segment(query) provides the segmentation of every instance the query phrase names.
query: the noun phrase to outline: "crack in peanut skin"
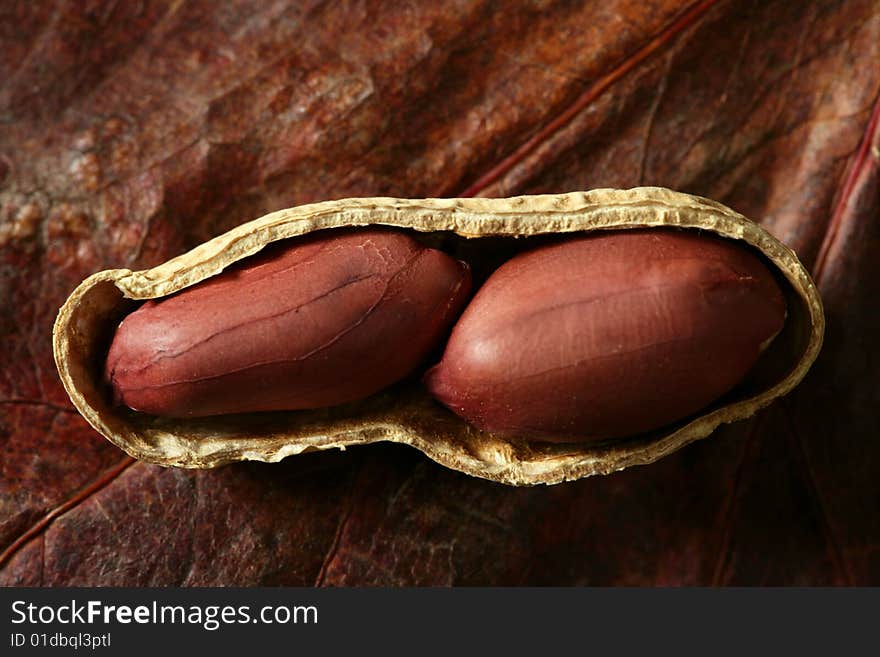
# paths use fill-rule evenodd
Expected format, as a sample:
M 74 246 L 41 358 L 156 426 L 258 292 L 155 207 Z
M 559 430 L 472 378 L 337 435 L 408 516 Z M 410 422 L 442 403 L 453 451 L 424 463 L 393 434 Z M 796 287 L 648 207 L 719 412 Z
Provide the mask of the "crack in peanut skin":
M 669 230 L 632 230 L 581 237 L 521 254 L 501 266 L 481 288 L 455 326 L 440 363 L 426 373 L 425 383 L 437 399 L 477 428 L 501 435 L 556 442 L 618 438 L 656 429 L 699 411 L 734 387 L 754 365 L 766 344 L 781 330 L 787 313 L 784 297 L 772 275 L 756 255 L 733 242 L 712 236 Z
M 302 240 L 274 245 L 208 280 L 163 299 L 148 301 L 121 321 L 109 350 L 104 373 L 118 402 L 138 411 L 169 417 L 193 417 L 246 412 L 323 408 L 367 397 L 410 373 L 419 365 L 456 318 L 470 292 L 469 266 L 439 251 L 425 247 L 402 232 L 376 228 L 348 232 L 319 233 Z

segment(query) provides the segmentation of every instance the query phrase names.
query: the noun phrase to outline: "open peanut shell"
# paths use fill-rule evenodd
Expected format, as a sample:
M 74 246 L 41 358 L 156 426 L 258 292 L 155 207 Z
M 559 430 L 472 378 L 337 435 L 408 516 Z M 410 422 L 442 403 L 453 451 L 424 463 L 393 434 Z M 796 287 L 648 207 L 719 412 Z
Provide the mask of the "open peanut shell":
M 166 466 L 208 468 L 243 460 L 275 461 L 302 452 L 389 441 L 411 445 L 442 465 L 471 475 L 513 485 L 553 484 L 652 462 L 712 432 L 719 424 L 745 419 L 790 390 L 802 379 L 820 351 L 824 329 L 823 307 L 815 285 L 795 254 L 755 223 L 717 202 L 661 188 L 644 187 L 627 190 L 601 189 L 586 192 L 493 199 L 427 199 L 361 198 L 324 202 L 278 211 L 244 224 L 152 269 L 134 272 L 126 269 L 105 270 L 89 277 L 75 289 L 58 313 L 53 334 L 54 355 L 61 379 L 76 408 L 96 430 L 135 458 Z M 507 256 L 536 242 L 578 232 L 649 227 L 708 231 L 753 247 L 774 271 L 786 295 L 788 314 L 784 329 L 762 355 L 757 366 L 739 386 L 698 414 L 654 432 L 605 443 L 550 444 L 509 440 L 477 430 L 435 402 L 415 376 L 361 402 L 312 411 L 258 413 L 187 419 L 160 418 L 115 406 L 100 376 L 109 341 L 121 318 L 135 307 L 137 301 L 166 296 L 210 277 L 272 242 L 320 230 L 369 225 L 388 225 L 419 232 L 423 240 L 471 262 L 477 272 L 491 270 Z

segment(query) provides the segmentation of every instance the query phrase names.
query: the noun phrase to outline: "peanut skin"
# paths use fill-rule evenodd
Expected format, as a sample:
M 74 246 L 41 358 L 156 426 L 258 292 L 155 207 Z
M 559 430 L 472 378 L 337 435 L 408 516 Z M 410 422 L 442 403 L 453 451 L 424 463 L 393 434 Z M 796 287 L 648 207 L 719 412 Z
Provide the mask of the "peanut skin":
M 694 232 L 648 229 L 595 234 L 536 249 L 513 258 L 494 272 L 472 300 L 453 330 L 441 362 L 426 374 L 425 383 L 436 398 L 476 427 L 501 435 L 554 442 L 591 441 L 628 436 L 656 429 L 697 412 L 734 387 L 754 365 L 763 348 L 781 330 L 787 313 L 782 291 L 764 264 L 746 248 L 724 239 Z
M 120 322 L 106 360 L 105 375 L 117 400 L 135 410 L 170 417 L 203 416 L 245 412 L 320 408 L 364 398 L 409 374 L 424 359 L 457 316 L 470 291 L 469 266 L 437 250 L 427 248 L 405 234 L 380 228 L 341 232 L 319 232 L 304 238 L 271 246 L 214 277 L 171 296 L 147 302 Z

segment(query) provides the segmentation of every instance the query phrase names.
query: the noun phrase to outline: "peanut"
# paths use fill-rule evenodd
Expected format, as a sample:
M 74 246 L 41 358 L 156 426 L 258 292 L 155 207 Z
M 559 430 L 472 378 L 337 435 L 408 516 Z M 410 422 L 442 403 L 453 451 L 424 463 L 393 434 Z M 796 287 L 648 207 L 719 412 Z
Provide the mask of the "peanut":
M 59 376 L 76 409 L 99 433 L 137 459 L 167 466 L 205 469 L 243 460 L 277 461 L 297 453 L 387 441 L 410 445 L 442 465 L 472 475 L 514 485 L 553 484 L 654 462 L 713 432 L 718 426 L 746 419 L 788 393 L 803 379 L 822 348 L 825 323 L 819 290 L 796 254 L 756 223 L 715 201 L 654 186 L 501 198 L 426 199 L 348 198 L 279 210 L 239 226 L 148 270 L 110 269 L 93 273 L 75 288 L 60 309 L 53 330 L 53 351 Z M 105 382 L 108 338 L 137 302 L 158 307 L 239 268 L 246 269 L 261 255 L 362 230 L 364 226 L 385 226 L 443 248 L 470 262 L 479 281 L 533 256 L 513 256 L 538 242 L 578 250 L 578 241 L 654 234 L 723 244 L 716 268 L 692 275 L 694 295 L 652 283 L 648 274 L 653 268 L 662 280 L 663 262 L 654 262 L 647 250 L 617 249 L 615 258 L 601 252 L 575 267 L 574 280 L 552 275 L 558 264 L 549 256 L 506 298 L 525 323 L 518 338 L 502 351 L 511 358 L 495 365 L 497 390 L 468 377 L 470 366 L 457 373 L 449 366 L 462 341 L 454 338 L 441 365 L 427 379 L 441 393 L 471 390 L 485 397 L 457 400 L 479 421 L 477 404 L 485 402 L 492 424 L 505 429 L 502 394 L 515 406 L 567 410 L 562 397 L 577 396 L 583 403 L 573 405 L 579 414 L 591 397 L 625 410 L 617 419 L 599 417 L 594 424 L 551 417 L 546 426 L 507 427 L 516 438 L 477 429 L 437 403 L 416 376 L 422 365 L 388 391 L 334 408 L 263 414 L 239 413 L 193 418 L 182 399 L 177 410 L 185 417 L 160 418 L 114 405 Z M 730 391 L 687 416 L 629 439 L 600 441 L 603 422 L 610 437 L 666 421 L 664 404 L 655 418 L 639 407 L 639 396 L 683 397 L 692 408 L 710 397 L 698 384 L 701 375 L 719 390 L 720 379 L 699 361 L 714 357 L 727 379 L 735 379 L 715 350 L 733 348 L 746 360 L 767 344 L 754 366 Z M 619 367 L 580 389 L 564 382 L 555 389 L 553 372 L 539 372 L 529 386 L 502 385 L 505 372 L 525 371 L 542 357 L 565 365 L 569 380 L 578 385 L 577 351 L 620 335 L 637 351 L 639 336 L 647 340 L 628 363 L 623 352 L 605 352 Z M 391 358 L 375 366 L 380 371 L 411 346 L 402 331 L 388 331 L 389 339 L 362 340 L 363 349 L 331 359 L 337 373 L 313 369 L 332 388 L 376 351 L 391 348 Z M 606 309 L 583 324 L 579 341 L 555 319 L 552 298 L 576 298 L 582 288 L 597 286 Z M 469 276 L 450 258 L 436 256 L 433 276 L 446 277 L 450 317 L 463 300 Z M 486 333 L 487 321 L 469 316 L 479 307 L 504 308 L 508 303 L 474 303 L 455 333 Z M 619 303 L 634 312 L 613 311 L 610 295 L 601 294 L 615 276 L 632 293 Z M 364 321 L 392 325 L 389 309 L 403 299 L 392 294 L 379 303 Z M 232 351 L 244 349 L 258 336 L 242 313 L 241 340 L 225 340 Z M 228 294 L 217 313 L 238 313 L 244 295 Z M 208 352 L 224 339 L 220 334 L 199 349 L 199 357 L 225 359 L 230 355 Z M 247 384 L 222 394 L 233 402 L 251 394 Z M 721 273 L 742 258 L 753 264 L 729 277 Z M 665 265 L 684 286 L 684 262 Z M 313 283 L 320 267 L 313 263 L 300 278 Z M 537 324 L 551 339 L 541 342 L 531 329 Z M 657 340 L 663 330 L 675 335 L 667 346 Z M 346 309 L 351 298 L 337 290 L 334 294 Z M 216 322 L 203 311 L 196 311 L 196 321 Z M 651 390 L 649 374 L 656 368 L 657 387 Z M 601 320 L 619 324 L 601 333 Z M 270 295 L 265 284 L 256 286 L 258 296 Z M 699 321 L 684 327 L 681 320 L 692 315 Z M 760 328 L 767 316 L 776 318 L 765 331 Z M 525 307 L 549 319 L 539 323 Z M 251 324 L 276 325 L 264 316 Z M 274 394 L 279 385 L 271 384 L 262 396 Z M 408 335 L 422 336 L 432 323 Z M 144 349 L 144 363 L 157 356 Z M 234 371 L 221 374 L 234 385 Z M 302 323 L 306 334 L 319 328 Z M 333 319 L 329 308 L 318 316 Z
M 468 266 L 439 251 L 425 247 L 407 235 L 378 227 L 350 232 L 320 232 L 306 238 L 272 245 L 216 276 L 166 298 L 148 301 L 121 322 L 113 339 L 104 370 L 117 401 L 141 412 L 170 417 L 202 416 L 257 411 L 309 409 L 331 406 L 367 397 L 410 373 L 427 355 L 451 324 L 469 294 L 470 274 Z
M 440 363 L 426 374 L 426 384 L 435 397 L 474 426 L 498 435 L 556 442 L 591 441 L 628 436 L 656 429 L 698 412 L 730 390 L 745 377 L 771 339 L 781 330 L 787 313 L 782 292 L 767 267 L 750 250 L 729 240 L 693 232 L 653 229 L 599 233 L 526 252 L 508 261 L 492 274 L 457 322 Z

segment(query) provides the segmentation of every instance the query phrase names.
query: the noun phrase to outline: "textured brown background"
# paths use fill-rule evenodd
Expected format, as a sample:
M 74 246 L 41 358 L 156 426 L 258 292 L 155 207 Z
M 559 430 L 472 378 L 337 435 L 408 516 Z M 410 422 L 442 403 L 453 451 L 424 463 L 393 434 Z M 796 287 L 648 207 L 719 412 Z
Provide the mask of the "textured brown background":
M 476 2 L 98 2 L 0 2 L 0 546 L 0 583 L 33 585 L 642 584 L 880 584 L 880 366 L 875 343 L 880 330 L 880 186 L 880 4 L 876 0 L 706 1 Z M 84 276 L 105 267 L 149 267 L 243 221 L 285 206 L 345 196 L 495 196 L 653 183 L 715 198 L 757 220 L 796 250 L 812 271 L 826 302 L 828 332 L 822 356 L 799 389 L 750 421 L 730 426 L 654 465 L 553 487 L 514 489 L 448 471 L 406 447 L 382 445 L 195 472 L 136 464 L 90 429 L 72 409 L 55 374 L 49 335 L 59 305 Z

